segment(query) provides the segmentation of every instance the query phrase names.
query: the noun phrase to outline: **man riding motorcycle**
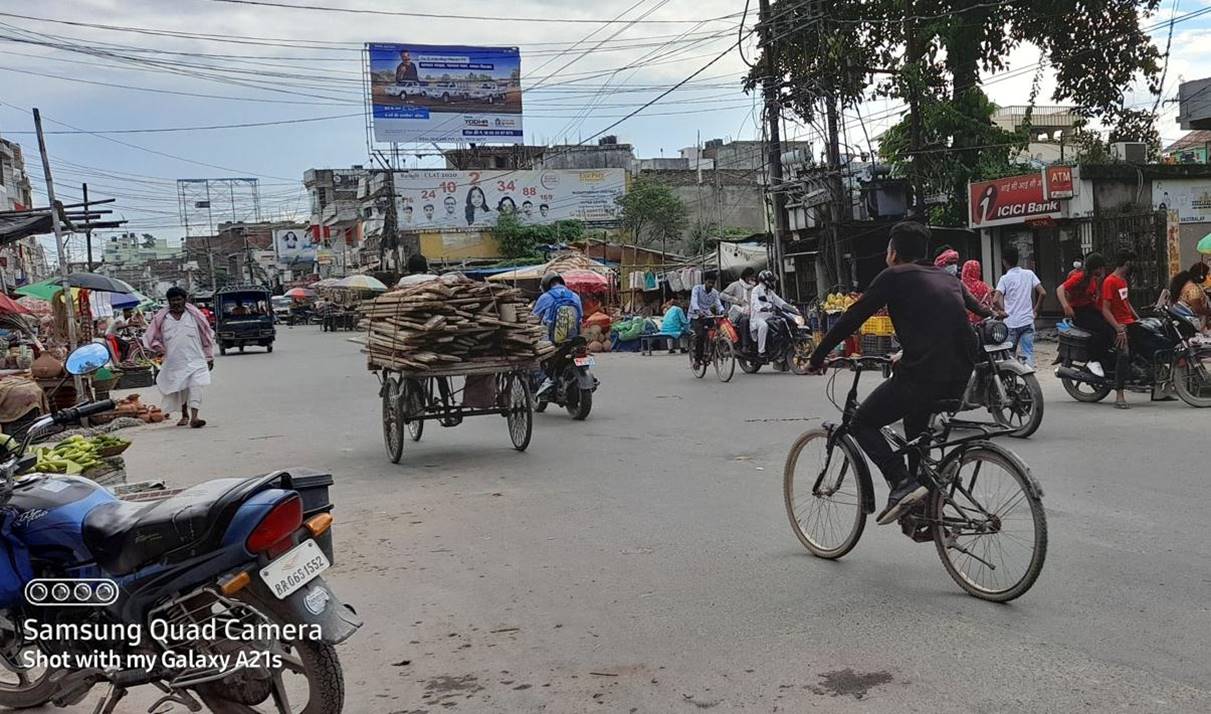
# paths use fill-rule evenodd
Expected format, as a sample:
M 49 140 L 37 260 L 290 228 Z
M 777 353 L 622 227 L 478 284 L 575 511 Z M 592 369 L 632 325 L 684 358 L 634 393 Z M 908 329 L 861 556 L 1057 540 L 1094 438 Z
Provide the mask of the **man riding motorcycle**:
M 911 441 L 926 431 L 933 407 L 939 400 L 960 398 L 973 368 L 977 339 L 967 319 L 967 309 L 983 317 L 993 316 L 954 277 L 924 261 L 931 235 L 926 225 L 906 220 L 893 226 L 886 254 L 887 269 L 878 274 L 860 298 L 826 335 L 810 358 L 812 373 L 822 373 L 827 355 L 878 310 L 887 307 L 904 351 L 895 375 L 877 387 L 858 408 L 852 423 L 852 433 L 871 460 L 877 465 L 892 488 L 887 505 L 876 519 L 880 525 L 893 522 L 908 508 L 929 493 L 906 467 L 904 459 L 896 456 L 881 432 L 881 428 L 903 418 L 906 438 Z
M 583 309 L 580 297 L 567 287 L 561 275 L 556 272 L 549 272 L 540 280 L 540 286 L 543 292 L 535 302 L 532 312 L 548 328 L 548 339 L 556 345 L 578 336 L 583 315 Z M 543 373 L 546 377 L 535 396 L 540 396 L 554 386 L 554 381 Z
M 751 334 L 757 341 L 758 354 L 763 359 L 767 358 L 766 345 L 769 330 L 768 319 L 775 307 L 784 309 L 798 315 L 799 311 L 791 305 L 780 298 L 776 293 L 777 281 L 776 277 L 770 270 L 763 270 L 758 276 L 758 283 L 752 290 L 750 297 L 750 306 L 749 327 Z

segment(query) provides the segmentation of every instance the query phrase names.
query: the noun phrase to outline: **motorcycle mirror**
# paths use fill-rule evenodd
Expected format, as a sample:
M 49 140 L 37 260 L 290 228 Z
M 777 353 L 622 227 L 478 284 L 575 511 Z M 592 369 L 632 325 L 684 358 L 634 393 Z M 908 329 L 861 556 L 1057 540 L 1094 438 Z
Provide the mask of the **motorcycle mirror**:
M 69 374 L 81 376 L 93 373 L 105 366 L 110 360 L 109 348 L 99 343 L 88 343 L 78 347 L 70 353 L 66 361 L 65 368 Z

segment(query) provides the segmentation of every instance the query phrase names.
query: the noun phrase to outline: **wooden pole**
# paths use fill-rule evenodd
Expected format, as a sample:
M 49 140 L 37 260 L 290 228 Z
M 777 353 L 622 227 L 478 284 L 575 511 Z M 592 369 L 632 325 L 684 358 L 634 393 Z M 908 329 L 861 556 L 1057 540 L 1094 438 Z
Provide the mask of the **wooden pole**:
M 33 115 L 41 159 L 43 166 L 48 201 L 51 210 L 52 226 L 56 241 L 57 251 L 60 264 L 60 272 L 65 281 L 63 286 L 66 315 L 69 350 L 74 350 L 77 345 L 77 337 L 75 317 L 75 306 L 72 298 L 71 287 L 67 283 L 69 268 L 62 228 L 56 203 L 53 181 L 39 109 L 33 108 Z M 73 375 L 73 381 L 78 400 L 84 396 L 82 381 L 80 375 Z

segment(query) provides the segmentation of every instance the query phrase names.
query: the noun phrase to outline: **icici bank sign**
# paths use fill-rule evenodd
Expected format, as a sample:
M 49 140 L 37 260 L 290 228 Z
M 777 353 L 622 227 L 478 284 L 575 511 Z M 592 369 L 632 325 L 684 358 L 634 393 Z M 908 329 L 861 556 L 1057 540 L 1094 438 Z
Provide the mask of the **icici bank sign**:
M 1072 196 L 1073 181 L 1071 167 L 1050 167 L 1042 172 L 1002 178 L 988 181 L 969 183 L 969 227 L 974 229 L 1023 223 L 1036 219 L 1052 219 L 1064 217 L 1062 201 Z M 1057 173 L 1054 169 L 1060 169 L 1068 179 L 1066 183 L 1054 180 L 1059 176 L 1049 176 L 1047 172 Z M 1054 196 L 1048 189 L 1049 185 L 1068 189 L 1056 191 Z

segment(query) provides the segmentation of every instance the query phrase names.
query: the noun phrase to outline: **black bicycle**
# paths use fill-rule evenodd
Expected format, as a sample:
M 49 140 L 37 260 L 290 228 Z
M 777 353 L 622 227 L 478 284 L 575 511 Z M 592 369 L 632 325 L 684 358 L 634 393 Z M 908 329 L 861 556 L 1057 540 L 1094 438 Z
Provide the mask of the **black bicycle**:
M 1042 570 L 1046 553 L 1047 527 L 1040 487 L 1018 456 L 988 439 L 1012 433 L 1012 428 L 954 419 L 961 400 L 944 400 L 934 405 L 935 416 L 926 432 L 910 442 L 889 427 L 882 430 L 899 459 L 912 454 L 919 462 L 916 476 L 932 493 L 898 520 L 905 533 L 920 543 L 932 540 L 948 573 L 969 595 L 1001 603 L 1019 597 L 1033 585 Z M 799 540 L 813 555 L 828 559 L 839 559 L 855 547 L 875 506 L 870 466 L 849 430 L 858 403 L 857 392 L 862 371 L 877 368 L 888 374 L 893 361 L 886 357 L 853 357 L 833 359 L 829 366 L 849 366 L 855 375 L 844 405 L 840 424 L 828 424 L 799 436 L 789 452 L 784 473 L 784 496 L 790 522 Z M 835 407 L 834 390 L 838 369 L 829 380 L 828 394 Z M 975 431 L 971 435 L 952 438 L 955 431 Z

